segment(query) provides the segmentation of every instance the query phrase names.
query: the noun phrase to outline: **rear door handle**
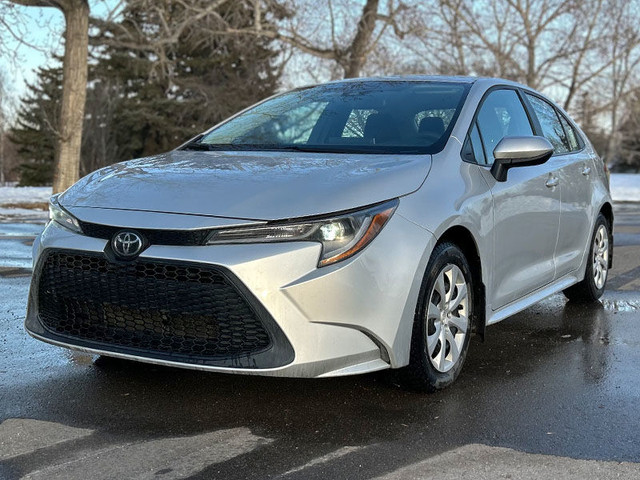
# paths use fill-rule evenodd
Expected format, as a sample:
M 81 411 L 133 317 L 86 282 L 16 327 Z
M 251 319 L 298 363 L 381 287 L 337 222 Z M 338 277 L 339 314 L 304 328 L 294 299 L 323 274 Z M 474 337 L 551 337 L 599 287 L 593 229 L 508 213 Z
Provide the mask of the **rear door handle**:
M 590 174 L 591 170 L 591 168 L 589 166 L 585 165 L 582 171 L 582 175 L 587 176 Z
M 546 187 L 551 188 L 555 187 L 559 185 L 559 181 L 558 177 L 551 177 L 545 182 Z

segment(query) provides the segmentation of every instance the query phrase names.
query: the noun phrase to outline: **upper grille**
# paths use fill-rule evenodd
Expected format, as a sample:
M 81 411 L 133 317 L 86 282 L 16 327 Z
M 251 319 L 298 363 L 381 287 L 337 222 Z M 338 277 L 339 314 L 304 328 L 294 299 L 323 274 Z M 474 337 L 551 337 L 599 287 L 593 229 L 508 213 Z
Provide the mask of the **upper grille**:
M 238 367 L 257 366 L 251 359 L 257 355 L 280 355 L 277 359 L 268 360 L 262 367 L 271 366 L 290 360 L 292 353 L 289 343 L 282 345 L 282 333 L 272 320 L 265 325 L 245 298 L 219 269 L 200 265 L 186 265 L 144 260 L 123 264 L 110 263 L 103 255 L 54 251 L 47 254 L 39 270 L 38 303 L 40 320 L 50 333 L 81 341 L 67 343 L 98 344 L 108 350 L 144 352 L 150 356 L 191 363 L 220 364 Z M 280 352 L 270 352 L 274 338 L 281 341 Z M 215 359 L 224 359 L 228 361 L 220 363 Z
M 146 229 L 134 229 L 139 232 L 153 245 L 174 245 L 191 246 L 204 245 L 211 232 L 211 229 L 187 230 L 168 230 Z M 110 239 L 118 232 L 127 228 L 78 221 L 84 234 L 90 237 L 105 239 Z

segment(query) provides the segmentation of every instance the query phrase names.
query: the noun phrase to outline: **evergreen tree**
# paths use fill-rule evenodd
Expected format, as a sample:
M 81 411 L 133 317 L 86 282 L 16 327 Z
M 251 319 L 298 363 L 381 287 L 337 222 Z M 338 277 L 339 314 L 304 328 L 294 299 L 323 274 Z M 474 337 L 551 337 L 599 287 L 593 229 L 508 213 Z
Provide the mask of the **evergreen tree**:
M 271 47 L 271 39 L 212 34 L 213 27 L 209 18 L 196 19 L 186 27 L 171 24 L 173 18 L 180 18 L 179 11 L 185 6 L 173 1 L 150 2 L 142 0 L 130 0 L 117 23 L 99 25 L 101 33 L 93 43 L 108 44 L 94 70 L 94 76 L 118 86 L 121 100 L 116 108 L 115 136 L 118 147 L 118 160 L 150 155 L 169 150 L 234 113 L 274 93 L 278 83 L 279 73 L 275 65 L 277 53 Z M 216 13 L 240 28 L 248 27 L 253 20 L 253 11 L 247 2 L 226 2 Z M 176 33 L 174 41 L 157 48 L 158 39 L 166 34 L 166 25 Z M 206 0 L 188 0 L 192 3 L 207 4 Z
M 184 7 L 173 1 L 130 0 L 116 23 L 93 22 L 100 33 L 92 39 L 96 54 L 90 63 L 89 77 L 82 144 L 81 175 L 85 175 L 98 168 L 116 162 L 167 151 L 247 106 L 273 94 L 278 85 L 279 71 L 275 64 L 278 53 L 271 48 L 271 40 L 255 36 L 217 35 L 210 33 L 216 27 L 206 18 L 192 21 L 162 53 L 163 60 L 153 46 L 163 21 L 171 21 L 171 12 Z M 19 113 L 17 125 L 12 132 L 12 139 L 18 146 L 21 159 L 21 185 L 51 184 L 62 79 L 62 68 L 39 69 L 37 83 L 30 87 Z M 253 11 L 249 2 L 228 2 L 215 13 L 240 28 L 250 25 L 253 18 Z M 161 20 L 156 12 L 162 7 L 168 15 Z M 186 0 L 203 3 L 207 0 Z
M 28 85 L 28 93 L 22 101 L 22 106 L 18 114 L 16 125 L 10 132 L 10 139 L 17 147 L 17 152 L 22 161 L 19 167 L 20 173 L 20 185 L 40 185 L 51 184 L 53 177 L 57 124 L 59 117 L 60 101 L 62 89 L 62 68 L 58 67 L 38 69 L 38 79 L 36 83 Z
M 639 138 L 640 128 L 640 100 L 637 98 L 632 98 L 628 105 L 628 110 L 619 127 L 618 131 L 613 134 L 618 136 L 618 144 L 617 153 L 615 156 L 612 170 L 620 172 L 640 173 L 640 142 Z

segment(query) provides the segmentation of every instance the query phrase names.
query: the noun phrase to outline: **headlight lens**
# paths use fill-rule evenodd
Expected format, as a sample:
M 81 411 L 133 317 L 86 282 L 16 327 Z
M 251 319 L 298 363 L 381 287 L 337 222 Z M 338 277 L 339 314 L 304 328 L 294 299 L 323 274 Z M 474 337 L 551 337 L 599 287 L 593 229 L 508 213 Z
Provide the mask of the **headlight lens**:
M 319 263 L 320 267 L 332 264 L 352 256 L 367 246 L 377 235 L 389 219 L 397 207 L 399 201 L 397 199 L 363 210 L 327 218 L 296 222 L 276 223 L 251 227 L 237 227 L 213 231 L 207 243 L 210 244 L 269 243 L 292 241 L 315 241 L 322 244 L 322 253 Z
M 58 201 L 58 195 L 55 195 L 50 198 L 49 207 L 49 217 L 50 221 L 54 221 L 61 226 L 75 233 L 82 234 L 82 230 L 77 219 L 74 217 L 61 206 Z

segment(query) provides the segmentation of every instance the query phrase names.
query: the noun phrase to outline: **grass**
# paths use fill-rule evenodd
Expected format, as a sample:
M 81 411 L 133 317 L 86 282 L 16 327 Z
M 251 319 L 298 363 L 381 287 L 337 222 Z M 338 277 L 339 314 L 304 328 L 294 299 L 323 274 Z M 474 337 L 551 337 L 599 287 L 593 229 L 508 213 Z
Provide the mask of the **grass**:
M 21 202 L 19 203 L 12 203 L 0 204 L 0 207 L 5 208 L 16 208 L 27 209 L 40 210 L 44 211 L 48 210 L 48 202 L 39 202 L 35 203 L 31 202 Z

